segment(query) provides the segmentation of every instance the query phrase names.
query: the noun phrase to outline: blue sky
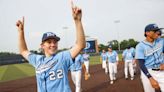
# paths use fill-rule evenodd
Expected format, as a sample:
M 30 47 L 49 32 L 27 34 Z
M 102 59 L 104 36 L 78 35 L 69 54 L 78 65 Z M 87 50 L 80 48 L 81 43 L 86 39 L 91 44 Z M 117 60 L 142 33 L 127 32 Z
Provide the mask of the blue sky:
M 75 30 L 74 23 L 71 12 L 71 8 L 69 0 L 0 0 L 0 43 L 1 41 L 0 48 L 0 52 L 5 51 L 14 52 L 18 53 L 18 36 L 17 29 L 15 25 L 16 21 L 24 16 L 25 16 L 25 35 L 28 47 L 31 50 L 37 50 L 40 46 L 42 34 L 45 32 L 51 31 L 55 33 L 62 38 L 59 44 L 59 49 L 72 46 L 75 42 Z M 144 28 L 147 24 L 152 23 L 156 23 L 160 27 L 164 27 L 164 0 L 74 0 L 75 4 L 81 7 L 83 12 L 83 16 L 82 20 L 84 27 L 86 35 L 94 38 L 98 39 L 98 43 L 107 44 L 108 41 L 116 39 L 122 40 L 132 38 L 138 41 L 144 40 Z M 114 21 L 120 21 L 117 23 Z

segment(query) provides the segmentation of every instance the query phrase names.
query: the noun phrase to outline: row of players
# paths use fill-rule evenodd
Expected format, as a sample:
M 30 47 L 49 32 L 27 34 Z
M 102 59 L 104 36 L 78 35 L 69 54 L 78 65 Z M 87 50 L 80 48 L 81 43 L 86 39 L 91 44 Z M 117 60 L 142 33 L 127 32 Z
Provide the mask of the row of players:
M 112 46 L 110 46 L 112 45 L 108 46 L 108 51 L 102 50 L 101 57 L 100 55 L 100 60 L 102 63 L 102 67 L 105 71 L 106 74 L 109 74 L 110 80 L 110 84 L 113 84 L 116 79 L 117 70 L 117 66 L 119 62 L 119 58 L 117 52 L 114 50 L 112 50 Z M 126 81 L 128 78 L 128 71 L 129 69 L 130 76 L 131 78 L 129 79 L 134 80 L 134 76 L 136 73 L 136 69 L 137 65 L 136 63 L 137 61 L 135 59 L 135 48 L 131 47 L 132 46 L 127 46 L 127 48 L 123 51 L 122 56 L 122 61 L 124 61 L 124 73 Z M 84 78 L 87 80 L 90 76 L 89 71 L 89 54 L 88 54 L 85 52 L 84 54 L 80 54 L 76 57 L 75 61 L 75 65 L 74 67 L 80 66 L 79 65 L 84 66 L 84 69 L 82 70 L 87 71 L 84 74 L 89 76 Z M 76 70 L 71 71 L 72 78 L 74 83 L 76 87 L 76 92 L 80 92 L 81 86 L 81 70 L 76 69 Z M 160 38 L 162 33 L 161 31 L 157 31 L 155 37 L 156 38 Z M 81 64 L 77 64 L 80 62 Z M 83 65 L 82 63 L 83 63 L 85 64 Z

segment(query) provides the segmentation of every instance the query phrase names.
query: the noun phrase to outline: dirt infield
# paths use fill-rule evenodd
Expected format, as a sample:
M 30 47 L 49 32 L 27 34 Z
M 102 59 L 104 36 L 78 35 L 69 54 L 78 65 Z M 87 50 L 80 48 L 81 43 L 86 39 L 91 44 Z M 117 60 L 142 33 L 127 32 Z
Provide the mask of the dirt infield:
M 129 80 L 125 80 L 124 76 L 123 63 L 120 63 L 118 67 L 118 72 L 117 79 L 112 86 L 109 81 L 109 77 L 108 75 L 104 73 L 104 71 L 101 67 L 101 65 L 95 65 L 90 67 L 90 71 L 91 75 L 90 79 L 86 81 L 85 82 L 84 77 L 82 77 L 82 88 L 83 92 L 143 92 L 143 88 L 139 76 L 140 78 L 140 74 L 138 68 L 137 70 L 137 74 L 135 75 L 135 79 L 133 80 L 127 79 Z M 27 78 L 11 81 L 3 83 L 0 83 L 0 92 L 36 92 L 36 82 L 35 77 L 30 77 L 28 78 Z M 71 79 L 70 80 L 70 75 L 69 73 L 69 78 L 72 91 L 73 92 L 75 91 L 75 89 Z

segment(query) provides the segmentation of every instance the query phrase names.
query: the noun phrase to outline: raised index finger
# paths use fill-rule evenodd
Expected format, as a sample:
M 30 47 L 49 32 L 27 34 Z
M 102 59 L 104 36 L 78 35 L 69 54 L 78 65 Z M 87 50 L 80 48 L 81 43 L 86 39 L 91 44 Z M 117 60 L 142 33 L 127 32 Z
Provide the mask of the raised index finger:
M 22 19 L 22 23 L 24 26 L 24 15 Z
M 74 7 L 74 5 L 73 0 L 70 0 L 71 6 L 73 9 Z

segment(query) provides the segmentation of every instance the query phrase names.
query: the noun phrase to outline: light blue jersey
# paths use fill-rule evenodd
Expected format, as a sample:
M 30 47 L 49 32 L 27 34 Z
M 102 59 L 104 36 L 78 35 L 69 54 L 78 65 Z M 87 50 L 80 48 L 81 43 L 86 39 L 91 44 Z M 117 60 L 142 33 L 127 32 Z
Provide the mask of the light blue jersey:
M 106 53 L 101 53 L 101 55 L 102 61 L 106 61 L 107 60 L 107 56 Z
M 133 55 L 134 58 L 135 54 L 135 48 L 131 47 L 130 50 L 132 51 Z
M 164 39 L 160 38 L 156 40 L 152 43 L 154 44 L 152 44 L 146 41 L 143 41 L 138 44 L 136 48 L 136 54 L 135 58 L 138 59 L 144 59 L 145 61 L 145 66 L 149 69 L 155 68 L 159 68 L 160 66 L 160 64 L 164 63 L 164 58 L 162 54 L 163 54 L 162 51 L 164 47 Z
M 89 59 L 90 55 L 88 54 L 83 54 L 83 60 L 85 61 L 89 61 Z
M 107 54 L 108 62 L 114 63 L 118 61 L 117 60 L 118 55 L 116 51 L 113 51 L 109 53 L 108 51 Z
M 77 71 L 82 69 L 82 65 L 84 61 L 82 55 L 80 53 L 78 56 L 77 55 L 73 64 L 72 63 L 70 70 L 73 71 Z
M 131 60 L 135 59 L 134 58 L 134 53 L 133 49 L 125 49 L 123 52 L 122 56 L 124 57 L 124 61 Z
M 35 67 L 36 73 L 37 84 L 38 92 L 71 92 L 71 91 L 68 80 L 68 72 L 69 68 L 73 63 L 71 56 L 69 51 L 64 51 L 50 57 L 46 57 L 43 55 L 32 54 L 32 53 L 28 56 L 28 60 L 30 64 L 31 64 Z

